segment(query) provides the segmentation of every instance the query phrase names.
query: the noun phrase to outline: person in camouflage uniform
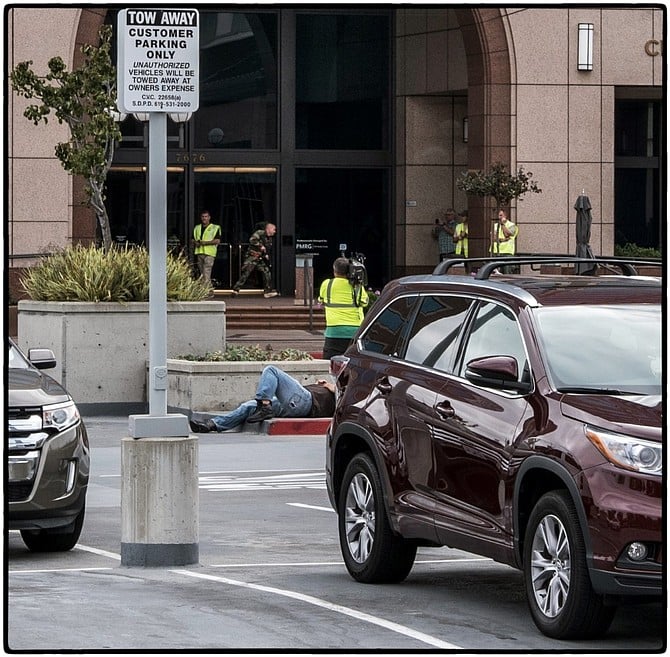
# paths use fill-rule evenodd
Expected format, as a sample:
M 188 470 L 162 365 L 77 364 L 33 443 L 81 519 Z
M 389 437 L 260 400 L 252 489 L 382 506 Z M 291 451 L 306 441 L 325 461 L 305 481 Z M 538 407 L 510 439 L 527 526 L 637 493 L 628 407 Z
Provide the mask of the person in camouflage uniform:
M 249 239 L 249 244 L 244 262 L 242 268 L 240 277 L 233 287 L 233 295 L 235 296 L 239 294 L 240 289 L 254 270 L 257 269 L 263 277 L 264 285 L 264 297 L 269 298 L 277 296 L 277 292 L 272 290 L 271 282 L 270 259 L 270 253 L 272 245 L 272 239 L 276 232 L 276 226 L 272 223 L 267 223 L 264 228 L 259 229 L 254 232 Z

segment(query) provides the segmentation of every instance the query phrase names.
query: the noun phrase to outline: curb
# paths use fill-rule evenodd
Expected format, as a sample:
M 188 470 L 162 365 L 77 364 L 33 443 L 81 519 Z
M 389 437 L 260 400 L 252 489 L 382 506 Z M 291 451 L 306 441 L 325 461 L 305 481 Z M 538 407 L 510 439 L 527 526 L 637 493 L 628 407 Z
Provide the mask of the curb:
M 270 436 L 280 436 L 293 435 L 304 436 L 321 435 L 325 436 L 331 423 L 331 418 L 274 418 L 258 423 L 246 423 L 233 431 L 257 434 L 264 434 Z M 204 418 L 208 418 L 217 414 L 212 412 L 199 412 L 192 415 Z
M 264 432 L 271 436 L 290 435 L 326 435 L 331 422 L 331 418 L 277 418 L 264 421 L 262 425 L 267 425 Z

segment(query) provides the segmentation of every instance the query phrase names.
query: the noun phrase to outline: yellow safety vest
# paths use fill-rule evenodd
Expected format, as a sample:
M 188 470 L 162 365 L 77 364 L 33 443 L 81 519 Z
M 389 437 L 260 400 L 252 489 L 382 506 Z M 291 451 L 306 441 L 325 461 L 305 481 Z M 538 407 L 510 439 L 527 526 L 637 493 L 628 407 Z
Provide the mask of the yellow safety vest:
M 459 238 L 455 246 L 455 253 L 458 255 L 463 255 L 464 257 L 468 257 L 468 236 L 461 238 L 461 235 L 467 232 L 467 225 L 463 223 L 457 224 L 455 229 L 454 236 Z
M 220 226 L 210 223 L 204 228 L 202 224 L 195 226 L 193 234 L 194 240 L 203 241 L 212 241 L 220 234 Z M 217 245 L 213 244 L 209 245 L 205 245 L 195 246 L 194 252 L 196 255 L 201 254 L 207 255 L 215 257 L 217 252 Z
M 364 314 L 363 308 L 368 305 L 369 298 L 367 292 L 362 286 L 354 289 L 347 278 L 335 277 L 323 281 L 320 287 L 319 298 L 325 309 L 327 327 L 338 326 L 359 326 L 363 320 Z
M 498 242 L 494 241 L 491 247 L 491 253 L 496 253 L 508 255 L 515 255 L 515 241 L 518 234 L 518 226 L 511 224 L 511 228 L 513 228 L 513 234 L 507 239 L 500 224 L 497 221 L 494 225 L 494 235 L 496 230 L 498 231 Z

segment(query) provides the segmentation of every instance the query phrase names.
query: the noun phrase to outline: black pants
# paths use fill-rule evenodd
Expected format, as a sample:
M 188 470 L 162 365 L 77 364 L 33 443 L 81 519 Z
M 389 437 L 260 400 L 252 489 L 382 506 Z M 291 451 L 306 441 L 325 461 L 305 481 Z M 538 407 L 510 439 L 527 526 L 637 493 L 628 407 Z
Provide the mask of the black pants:
M 352 343 L 352 339 L 348 338 L 339 338 L 325 337 L 323 349 L 323 359 L 329 360 L 332 357 L 336 355 L 342 355 L 350 345 Z

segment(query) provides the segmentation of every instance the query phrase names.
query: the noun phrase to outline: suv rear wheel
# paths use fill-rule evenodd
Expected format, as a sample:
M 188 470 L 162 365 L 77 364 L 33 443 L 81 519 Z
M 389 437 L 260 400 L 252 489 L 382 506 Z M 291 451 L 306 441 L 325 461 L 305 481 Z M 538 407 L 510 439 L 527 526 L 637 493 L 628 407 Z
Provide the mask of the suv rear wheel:
M 370 456 L 366 454 L 359 454 L 349 463 L 343 479 L 338 508 L 339 520 L 338 520 L 340 544 L 346 567 L 353 578 L 361 582 L 370 583 L 386 583 L 403 581 L 407 576 L 413 565 L 417 548 L 415 543 L 402 538 L 393 533 L 384 506 L 381 481 L 377 470 Z
M 616 608 L 604 606 L 602 596 L 597 595 L 592 588 L 586 564 L 585 547 L 575 508 L 568 494 L 564 491 L 552 491 L 541 498 L 531 513 L 525 539 L 524 556 L 524 569 L 526 592 L 532 616 L 537 627 L 547 636 L 560 639 L 595 638 L 608 630 Z

